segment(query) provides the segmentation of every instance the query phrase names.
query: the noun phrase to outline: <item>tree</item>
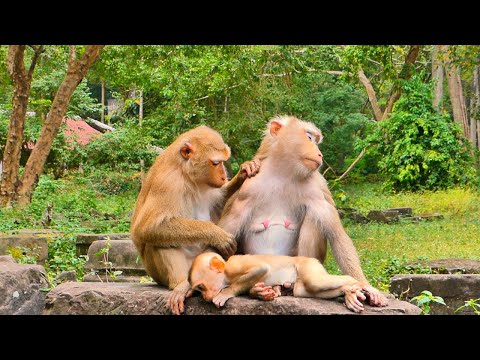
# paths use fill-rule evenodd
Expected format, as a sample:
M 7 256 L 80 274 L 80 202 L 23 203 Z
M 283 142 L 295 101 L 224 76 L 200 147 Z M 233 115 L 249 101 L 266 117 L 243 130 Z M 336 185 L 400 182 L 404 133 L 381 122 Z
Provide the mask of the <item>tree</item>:
M 3 156 L 3 166 L 2 179 L 0 185 L 0 205 L 10 207 L 11 201 L 15 199 L 18 188 L 18 173 L 20 165 L 20 159 L 25 119 L 34 69 L 40 55 L 43 51 L 43 46 L 31 46 L 34 52 L 28 71 L 26 70 L 24 61 L 26 45 L 11 45 L 8 50 L 7 61 L 7 69 L 14 85 L 14 91 L 12 99 L 12 108 L 7 139 Z
M 440 108 L 443 96 L 443 82 L 444 78 L 443 63 L 439 57 L 442 51 L 440 45 L 434 45 L 432 52 L 432 78 L 434 82 L 434 91 L 432 103 L 433 107 L 439 112 Z
M 56 93 L 49 111 L 43 124 L 39 137 L 31 154 L 28 159 L 21 180 L 18 173 L 19 155 L 15 152 L 5 150 L 4 158 L 10 160 L 11 156 L 15 157 L 12 161 L 16 167 L 10 167 L 7 176 L 7 183 L 9 187 L 2 187 L 0 198 L 2 205 L 9 205 L 12 201 L 17 200 L 19 204 L 30 203 L 32 192 L 44 167 L 46 160 L 64 117 L 67 111 L 71 96 L 84 77 L 91 66 L 98 58 L 104 45 L 87 45 L 82 54 L 77 54 L 77 46 L 71 45 L 69 48 L 67 70 L 66 74 Z M 12 60 L 11 72 L 13 77 L 19 77 L 20 81 L 14 81 L 14 89 L 12 118 L 10 126 L 15 129 L 8 135 L 7 144 L 11 142 L 12 149 L 21 149 L 24 122 L 30 87 L 25 88 L 26 79 L 31 84 L 33 70 L 31 66 L 26 78 L 25 73 L 22 69 L 23 63 L 24 46 L 20 44 L 19 49 L 13 47 L 9 56 Z M 17 111 L 14 110 L 16 101 L 20 104 Z M 21 94 L 17 101 L 16 97 L 17 93 Z M 32 61 L 39 57 L 34 55 Z
M 402 93 L 401 81 L 409 80 L 414 73 L 414 67 L 421 49 L 421 45 L 412 45 L 407 48 L 396 46 L 347 46 L 343 48 L 344 66 L 350 73 L 357 74 L 358 78 L 366 90 L 373 113 L 376 121 L 381 121 L 386 119 L 391 113 L 394 105 L 399 100 Z M 377 72 L 374 76 L 382 75 L 379 86 L 375 89 L 370 79 L 365 72 L 365 68 L 372 68 L 372 65 Z M 386 92 L 388 96 L 383 110 L 378 99 L 378 91 L 386 91 L 382 89 L 383 83 L 392 85 Z M 403 61 L 399 60 L 403 57 Z
M 466 185 L 475 180 L 475 170 L 473 166 L 473 160 L 468 151 L 469 146 L 468 142 L 463 136 L 459 125 L 451 119 L 449 113 L 440 113 L 432 107 L 432 84 L 426 83 L 419 77 L 414 77 L 409 81 L 404 83 L 403 90 L 405 94 L 398 102 L 392 115 L 387 119 L 375 124 L 375 129 L 368 138 L 371 146 L 370 150 L 382 155 L 379 165 L 387 178 L 384 184 L 387 189 L 398 191 L 406 190 L 410 191 L 443 189 L 456 185 Z
M 478 118 L 479 102 L 479 98 L 480 92 L 478 80 L 479 52 L 478 47 L 468 46 L 455 46 L 443 45 L 434 48 L 433 56 L 433 62 L 438 64 L 434 76 L 438 77 L 443 76 L 442 65 L 445 70 L 447 80 L 451 110 L 453 114 L 454 121 L 460 124 L 463 132 L 463 136 L 468 139 L 473 146 L 480 150 L 480 122 Z M 435 99 L 442 96 L 441 89 L 435 89 Z M 471 89 L 463 84 L 470 82 L 472 83 Z

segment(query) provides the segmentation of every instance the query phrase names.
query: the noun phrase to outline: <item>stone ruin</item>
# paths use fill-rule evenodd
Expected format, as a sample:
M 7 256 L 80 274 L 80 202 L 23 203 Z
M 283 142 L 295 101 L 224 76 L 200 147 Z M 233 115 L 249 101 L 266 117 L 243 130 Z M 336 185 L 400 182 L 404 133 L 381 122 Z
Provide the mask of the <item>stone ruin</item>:
M 64 282 L 50 290 L 46 277 L 45 269 L 40 265 L 17 264 L 11 256 L 0 256 L 0 314 L 30 314 L 35 315 L 72 314 L 85 315 L 90 314 L 169 315 L 170 311 L 165 306 L 170 290 L 149 281 L 128 234 L 81 234 L 77 239 L 77 255 L 88 255 L 88 260 L 85 266 L 85 280 L 92 281 L 75 282 L 74 272 L 64 272 L 60 276 Z M 341 298 L 329 300 L 298 298 L 286 296 L 267 302 L 242 296 L 229 300 L 224 308 L 218 310 L 213 304 L 205 302 L 199 295 L 186 300 L 186 315 L 255 315 L 357 315 L 345 307 Z M 362 315 L 417 315 L 421 310 L 413 304 L 395 299 L 393 295 L 388 294 L 390 303 L 387 307 L 379 308 L 366 305 Z M 104 256 L 108 249 L 108 257 Z
M 345 207 L 347 208 L 339 208 L 339 213 L 342 218 L 348 218 L 353 221 L 358 223 L 365 224 L 371 222 L 387 223 L 388 224 L 397 222 L 401 220 L 404 221 L 416 222 L 428 220 L 436 220 L 443 219 L 443 215 L 435 213 L 431 213 L 413 214 L 413 209 L 409 207 L 396 208 L 392 208 L 380 210 L 370 210 L 366 216 L 362 214 L 357 210 L 353 208 Z

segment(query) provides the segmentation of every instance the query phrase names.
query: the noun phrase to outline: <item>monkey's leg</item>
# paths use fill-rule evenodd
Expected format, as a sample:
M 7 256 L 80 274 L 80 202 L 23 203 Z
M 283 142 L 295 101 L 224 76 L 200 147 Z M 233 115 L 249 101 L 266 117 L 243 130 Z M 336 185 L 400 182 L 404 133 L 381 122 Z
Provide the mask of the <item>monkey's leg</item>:
M 357 280 L 347 275 L 331 275 L 326 273 L 322 265 L 318 262 L 308 261 L 298 267 L 298 280 L 295 284 L 294 291 L 294 296 L 323 298 L 329 299 L 345 295 L 345 303 L 348 308 L 356 312 L 362 312 L 364 307 L 359 299 L 366 300 L 366 296 L 362 292 L 362 286 Z
M 315 258 L 323 263 L 325 259 L 327 250 L 327 243 L 325 238 L 321 232 L 321 223 L 316 220 L 314 214 L 307 210 L 305 217 L 301 225 L 299 233 L 297 255 Z
M 307 224 L 307 236 L 299 238 L 299 255 L 312 257 L 316 257 L 323 263 L 326 252 L 327 239 L 330 245 L 336 261 L 343 273 L 351 276 L 361 282 L 365 284 L 364 290 L 368 292 L 370 305 L 375 306 L 386 306 L 388 302 L 386 296 L 369 284 L 363 273 L 357 252 L 351 239 L 345 231 L 341 223 L 338 213 L 333 204 L 325 199 L 307 208 L 307 212 L 302 229 Z M 318 258 L 314 252 L 317 247 L 321 253 Z M 309 233 L 315 235 L 314 240 L 308 238 Z M 326 199 L 328 199 L 329 192 L 326 188 Z
M 144 258 L 144 265 L 147 272 L 158 284 L 168 286 L 172 291 L 169 296 L 166 307 L 167 305 L 173 313 L 178 315 L 184 312 L 184 301 L 188 296 L 190 292 L 190 286 L 187 279 L 191 262 L 187 260 L 182 250 L 177 248 L 164 249 L 147 245 L 145 249 Z
M 219 308 L 223 306 L 227 300 L 231 298 L 246 292 L 257 284 L 270 270 L 270 266 L 266 264 L 262 264 L 251 268 L 245 273 L 241 276 L 233 283 L 229 286 L 221 290 L 213 299 L 213 303 Z

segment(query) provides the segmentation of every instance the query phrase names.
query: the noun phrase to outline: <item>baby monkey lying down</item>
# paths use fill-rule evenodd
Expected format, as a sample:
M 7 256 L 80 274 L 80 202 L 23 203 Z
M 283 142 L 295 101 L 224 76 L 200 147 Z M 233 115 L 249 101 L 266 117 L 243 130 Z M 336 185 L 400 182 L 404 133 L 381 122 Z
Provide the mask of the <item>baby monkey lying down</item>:
M 369 285 L 362 283 L 347 275 L 329 275 L 320 262 L 314 258 L 299 256 L 257 255 L 233 255 L 225 262 L 221 256 L 212 252 L 206 252 L 197 256 L 193 262 L 188 279 L 193 290 L 201 292 L 203 298 L 208 302 L 212 302 L 219 308 L 223 306 L 228 299 L 245 293 L 260 294 L 259 298 L 266 300 L 272 300 L 279 295 L 273 290 L 273 286 L 281 285 L 287 288 L 293 287 L 293 295 L 297 297 L 311 297 L 329 299 L 344 295 L 346 308 L 358 313 L 365 309 L 361 301 L 365 300 L 368 293 L 362 287 Z

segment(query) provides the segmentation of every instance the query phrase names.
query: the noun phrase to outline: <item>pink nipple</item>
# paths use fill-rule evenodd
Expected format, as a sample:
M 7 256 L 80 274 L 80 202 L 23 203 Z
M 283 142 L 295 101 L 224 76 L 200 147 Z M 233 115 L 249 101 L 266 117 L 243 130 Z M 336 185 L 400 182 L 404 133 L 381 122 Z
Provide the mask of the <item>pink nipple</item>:
M 262 222 L 262 223 L 265 229 L 267 229 L 269 227 L 270 221 L 267 219 Z

